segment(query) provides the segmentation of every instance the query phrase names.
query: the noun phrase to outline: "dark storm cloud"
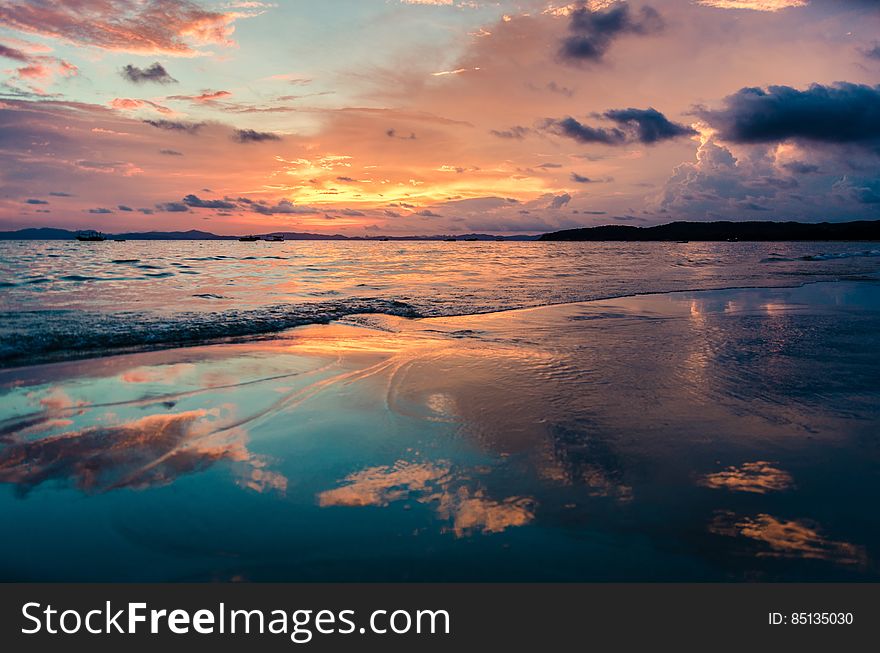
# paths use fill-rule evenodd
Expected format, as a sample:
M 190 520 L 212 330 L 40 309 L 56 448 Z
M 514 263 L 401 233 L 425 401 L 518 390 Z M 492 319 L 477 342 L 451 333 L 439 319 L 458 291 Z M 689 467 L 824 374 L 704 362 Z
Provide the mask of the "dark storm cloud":
M 44 205 L 49 204 L 49 202 L 45 200 L 37 199 L 28 199 L 24 201 L 26 202 L 24 203 L 31 205 Z
M 221 209 L 232 209 L 237 208 L 236 204 L 228 201 L 219 199 L 209 200 L 202 199 L 192 193 L 183 198 L 183 203 L 189 207 L 198 208 Z
M 532 131 L 529 128 L 521 126 L 513 126 L 505 130 L 490 130 L 490 134 L 500 138 L 521 140 Z
M 592 11 L 585 6 L 580 6 L 571 13 L 569 20 L 569 29 L 572 34 L 563 40 L 559 50 L 559 55 L 562 60 L 572 63 L 599 62 L 616 39 L 626 34 L 645 35 L 658 33 L 663 27 L 663 20 L 659 13 L 650 6 L 644 6 L 637 13 L 632 11 L 627 3 L 618 3 L 604 10 Z
M 158 61 L 146 68 L 141 68 L 137 66 L 129 64 L 123 67 L 120 71 L 120 75 L 127 80 L 137 84 L 148 82 L 153 82 L 163 84 L 177 83 L 177 80 L 170 75 L 167 71 Z
M 282 139 L 277 135 L 270 132 L 261 132 L 250 129 L 236 129 L 233 135 L 233 140 L 240 143 L 256 143 L 270 141 L 279 141 Z
M 20 50 L 0 44 L 0 57 L 3 57 L 25 63 L 30 62 L 30 57 Z
M 598 127 L 585 124 L 570 116 L 560 119 L 547 119 L 539 126 L 542 130 L 561 136 L 573 139 L 581 143 L 596 143 L 608 145 L 622 145 L 634 142 L 651 145 L 662 141 L 695 134 L 692 128 L 669 120 L 660 112 L 650 107 L 646 109 L 631 108 L 610 110 L 600 116 L 617 124 L 613 127 Z
M 646 144 L 650 144 L 687 135 L 695 135 L 696 131 L 687 126 L 669 121 L 663 114 L 650 106 L 646 109 L 627 108 L 607 111 L 604 116 L 620 125 L 632 128 L 635 132 L 637 141 Z
M 610 145 L 624 144 L 627 139 L 626 134 L 618 128 L 590 127 L 569 116 L 562 119 L 547 119 L 542 125 L 542 129 L 554 134 L 570 138 L 582 143 L 598 143 Z
M 718 131 L 721 139 L 738 143 L 770 143 L 793 139 L 839 144 L 858 144 L 876 147 L 880 144 L 880 87 L 840 82 L 830 86 L 814 84 L 804 91 L 786 86 L 771 86 L 766 89 L 747 87 L 725 98 L 723 108 L 717 110 L 701 109 L 696 113 Z
M 794 173 L 801 174 L 817 173 L 820 169 L 818 165 L 797 161 L 793 161 L 788 163 L 782 164 L 782 167 Z
M 192 134 L 196 134 L 203 125 L 200 123 L 188 123 L 161 119 L 159 120 L 144 120 L 145 123 L 159 129 L 170 131 L 182 132 Z

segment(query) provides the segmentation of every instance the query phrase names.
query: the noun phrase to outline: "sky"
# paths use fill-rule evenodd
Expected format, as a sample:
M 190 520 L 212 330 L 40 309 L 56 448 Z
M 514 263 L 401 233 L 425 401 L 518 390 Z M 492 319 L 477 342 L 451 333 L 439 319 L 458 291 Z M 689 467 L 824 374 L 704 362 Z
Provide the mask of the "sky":
M 223 234 L 299 231 L 363 236 L 470 233 L 520 234 L 603 224 L 653 225 L 676 220 L 823 220 L 880 219 L 880 0 L 594 0 L 569 4 L 532 0 L 278 0 L 274 2 L 213 0 L 0 0 L 0 229 L 46 226 L 111 232 L 197 229 Z

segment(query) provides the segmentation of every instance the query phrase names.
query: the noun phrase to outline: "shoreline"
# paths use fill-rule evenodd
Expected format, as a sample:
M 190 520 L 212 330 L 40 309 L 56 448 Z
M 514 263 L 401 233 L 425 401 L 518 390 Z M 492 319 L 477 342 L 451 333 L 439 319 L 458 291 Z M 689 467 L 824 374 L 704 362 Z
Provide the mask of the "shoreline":
M 736 290 L 748 290 L 798 288 L 816 283 L 869 282 L 880 280 L 880 273 L 844 275 L 836 279 L 807 280 L 796 283 L 781 283 L 777 285 L 730 285 L 707 288 L 692 288 L 663 291 L 649 291 L 607 295 L 586 300 L 555 302 L 545 304 L 441 315 L 408 315 L 397 312 L 371 311 L 361 312 L 356 311 L 327 319 L 305 320 L 298 324 L 249 333 L 200 339 L 185 339 L 178 342 L 164 342 L 148 343 L 105 349 L 86 350 L 65 356 L 60 356 L 52 352 L 24 364 L 6 365 L 4 361 L 0 361 L 0 374 L 43 365 L 185 348 L 264 341 L 273 339 L 293 330 L 314 325 L 324 325 L 347 321 L 357 316 L 390 316 L 413 320 L 427 320 L 491 315 L 499 313 L 539 310 L 549 308 L 621 299 L 681 293 L 706 293 Z M 404 303 L 404 313 L 415 310 Z

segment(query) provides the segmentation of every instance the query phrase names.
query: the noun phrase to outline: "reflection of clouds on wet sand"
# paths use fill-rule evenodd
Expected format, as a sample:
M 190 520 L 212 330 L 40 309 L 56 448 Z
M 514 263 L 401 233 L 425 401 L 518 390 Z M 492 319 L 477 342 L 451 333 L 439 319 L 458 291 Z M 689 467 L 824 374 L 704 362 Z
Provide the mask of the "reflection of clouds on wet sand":
M 764 513 L 751 517 L 739 517 L 732 512 L 718 512 L 710 527 L 710 532 L 720 535 L 747 538 L 760 544 L 762 548 L 755 555 L 760 558 L 798 558 L 830 561 L 838 564 L 863 566 L 867 565 L 867 555 L 863 547 L 846 542 L 829 540 L 822 535 L 817 527 L 804 521 L 794 520 L 785 521 Z
M 771 491 L 781 491 L 791 488 L 793 484 L 792 477 L 786 471 L 773 467 L 774 463 L 763 461 L 747 462 L 739 467 L 732 466 L 720 472 L 706 475 L 700 480 L 700 484 L 706 487 L 717 489 L 764 494 Z
M 232 462 L 241 476 L 240 483 L 257 491 L 286 489 L 286 478 L 265 469 L 266 462 L 246 449 L 247 432 L 239 427 L 224 429 L 219 419 L 224 408 L 194 410 L 172 414 L 156 414 L 110 426 L 93 426 L 35 440 L 17 438 L 0 450 L 0 482 L 16 484 L 22 494 L 46 481 L 70 482 L 85 492 L 101 492 L 121 488 L 137 489 L 168 484 L 181 475 L 203 470 L 220 461 Z
M 441 464 L 420 464 L 398 461 L 392 466 L 381 466 L 371 467 L 347 476 L 344 480 L 344 484 L 337 488 L 319 493 L 317 498 L 320 506 L 385 506 L 391 502 L 407 498 L 412 494 L 426 491 L 430 485 L 441 482 L 449 473 L 448 466 Z
M 453 520 L 452 530 L 457 537 L 464 537 L 473 532 L 492 533 L 500 533 L 508 528 L 526 525 L 534 519 L 535 501 L 529 498 L 510 497 L 498 502 L 486 496 L 483 490 L 477 490 L 472 493 L 467 487 L 462 487 L 454 492 L 445 492 L 427 498 L 439 502 L 437 510 L 441 518 Z
M 526 525 L 534 519 L 534 499 L 519 497 L 509 497 L 500 501 L 488 497 L 483 489 L 471 490 L 463 486 L 456 488 L 451 487 L 455 480 L 447 464 L 413 463 L 398 461 L 394 465 L 371 467 L 347 476 L 340 487 L 317 494 L 318 504 L 323 507 L 334 506 L 385 506 L 392 502 L 411 498 L 425 504 L 437 503 L 436 511 L 439 518 L 453 522 L 450 530 L 458 537 L 463 537 L 473 532 L 498 533 L 512 527 Z

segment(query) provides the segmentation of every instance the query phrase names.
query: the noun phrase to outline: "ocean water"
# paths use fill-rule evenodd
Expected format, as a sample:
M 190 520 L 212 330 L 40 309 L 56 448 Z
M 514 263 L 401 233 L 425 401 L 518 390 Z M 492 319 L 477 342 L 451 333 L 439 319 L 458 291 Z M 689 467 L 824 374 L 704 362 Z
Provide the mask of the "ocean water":
M 412 317 L 463 315 L 655 292 L 751 286 L 785 286 L 875 273 L 880 267 L 880 248 L 868 243 L 620 243 L 376 242 L 297 241 L 280 243 L 224 241 L 144 241 L 81 243 L 74 241 L 0 241 L 0 366 L 24 365 L 34 362 L 274 333 L 303 324 L 322 323 L 356 313 L 379 313 Z

